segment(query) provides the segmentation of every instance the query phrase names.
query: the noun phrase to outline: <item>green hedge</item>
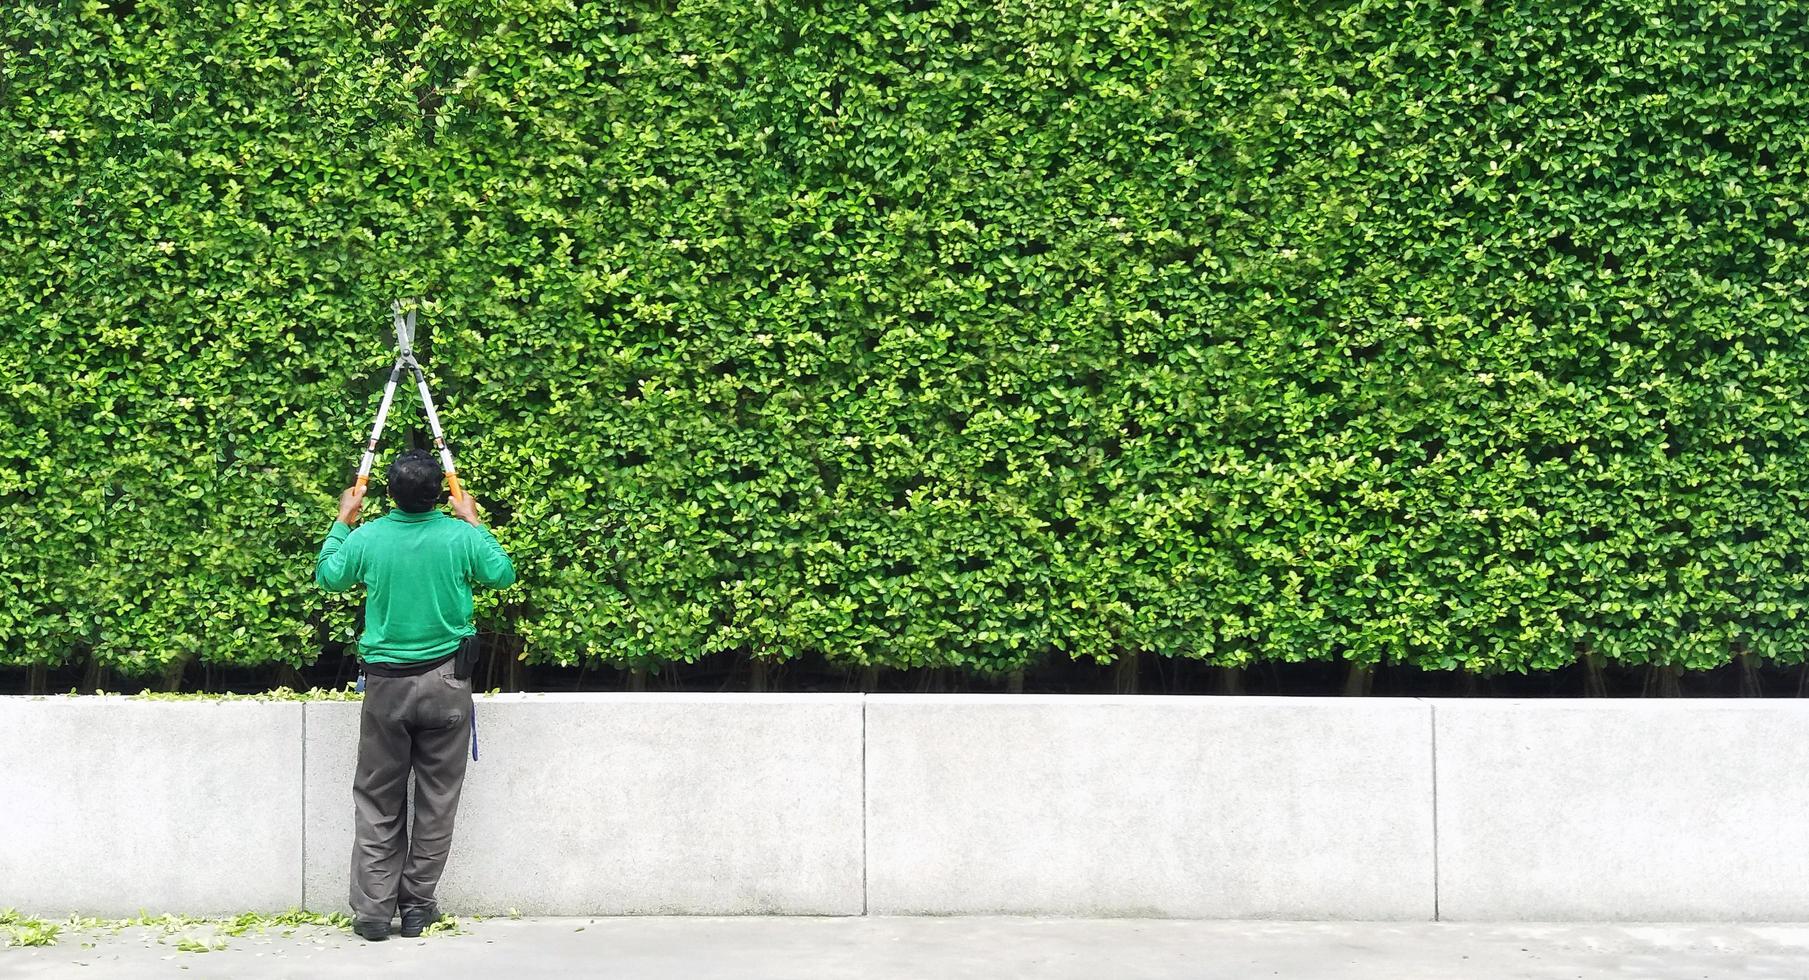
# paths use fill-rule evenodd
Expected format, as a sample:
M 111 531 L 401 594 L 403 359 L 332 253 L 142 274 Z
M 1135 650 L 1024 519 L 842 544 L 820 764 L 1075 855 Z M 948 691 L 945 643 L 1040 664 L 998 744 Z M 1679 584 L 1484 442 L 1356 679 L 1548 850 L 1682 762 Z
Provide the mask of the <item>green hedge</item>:
M 904 0 L 884 3 L 311 0 L 81 3 L 13 0 L 0 25 L 0 663 L 60 663 L 89 656 L 128 674 L 186 662 L 304 664 L 351 629 L 354 607 L 311 586 L 312 558 L 388 370 L 387 306 L 395 295 L 427 295 L 425 351 L 462 464 L 523 576 L 479 609 L 487 627 L 522 636 L 531 660 L 647 666 L 728 651 L 860 665 L 1006 670 L 1049 657 L 1110 660 L 1129 651 L 1239 665 L 1267 658 L 1544 670 L 1593 654 L 1628 664 L 1716 665 L 1742 653 L 1798 662 L 1806 645 L 1809 331 L 1809 27 L 1804 4 L 1569 0 L 1524 4 Z M 410 398 L 395 432 L 421 428 Z

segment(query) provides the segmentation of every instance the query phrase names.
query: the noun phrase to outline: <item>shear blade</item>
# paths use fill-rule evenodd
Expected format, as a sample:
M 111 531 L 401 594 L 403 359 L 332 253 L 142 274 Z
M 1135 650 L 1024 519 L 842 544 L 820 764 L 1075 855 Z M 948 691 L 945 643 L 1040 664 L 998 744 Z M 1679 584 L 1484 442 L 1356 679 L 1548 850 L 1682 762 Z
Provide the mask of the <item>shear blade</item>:
M 415 311 L 411 310 L 403 315 L 401 301 L 393 303 L 393 323 L 399 350 L 404 356 L 412 353 L 412 345 L 415 332 Z

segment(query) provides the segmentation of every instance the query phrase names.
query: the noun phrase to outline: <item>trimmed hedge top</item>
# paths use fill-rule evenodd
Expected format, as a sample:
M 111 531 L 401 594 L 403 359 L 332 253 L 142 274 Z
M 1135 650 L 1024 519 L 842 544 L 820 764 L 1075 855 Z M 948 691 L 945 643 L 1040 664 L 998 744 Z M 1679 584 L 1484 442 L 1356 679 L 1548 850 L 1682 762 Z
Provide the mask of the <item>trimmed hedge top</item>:
M 521 570 L 521 585 L 479 605 L 485 627 L 518 634 L 536 660 L 650 665 L 739 649 L 774 660 L 820 653 L 839 663 L 1005 670 L 1042 657 L 1340 658 L 1486 670 L 1555 668 L 1585 655 L 1701 668 L 1744 652 L 1795 662 L 1805 649 L 1809 248 L 1809 6 L 1772 3 L 1243 3 L 910 0 L 902 4 L 479 2 L 17 2 L 0 15 L 0 661 L 16 664 L 89 656 L 129 674 L 184 661 L 302 664 L 351 631 L 354 609 L 310 586 L 311 560 L 387 374 L 389 300 L 425 294 L 421 345 L 460 464 Z M 400 399 L 393 433 L 422 429 L 413 399 Z

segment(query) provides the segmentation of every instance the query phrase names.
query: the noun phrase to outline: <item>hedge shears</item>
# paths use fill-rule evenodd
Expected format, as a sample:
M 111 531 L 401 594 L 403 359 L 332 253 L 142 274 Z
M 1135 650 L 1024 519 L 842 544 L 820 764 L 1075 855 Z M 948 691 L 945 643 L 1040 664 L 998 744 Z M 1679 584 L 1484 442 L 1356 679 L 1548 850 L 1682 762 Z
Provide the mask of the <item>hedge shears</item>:
M 361 490 L 366 488 L 383 428 L 403 369 L 408 369 L 413 375 L 443 468 L 447 485 L 452 497 L 457 498 L 464 495 L 456 473 L 453 456 L 446 442 L 424 372 L 414 355 L 413 344 L 415 333 L 416 311 L 410 308 L 405 314 L 402 301 L 392 303 L 393 325 L 398 349 L 357 474 L 356 487 Z

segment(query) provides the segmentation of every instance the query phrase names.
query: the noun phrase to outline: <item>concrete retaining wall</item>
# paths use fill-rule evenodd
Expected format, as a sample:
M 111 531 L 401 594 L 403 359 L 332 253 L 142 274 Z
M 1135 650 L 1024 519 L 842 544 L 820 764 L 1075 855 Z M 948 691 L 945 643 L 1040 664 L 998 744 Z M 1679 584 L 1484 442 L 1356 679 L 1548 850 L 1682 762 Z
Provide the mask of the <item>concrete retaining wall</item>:
M 1796 834 L 1809 816 L 1809 705 L 1772 701 L 1489 701 L 1131 697 L 547 694 L 478 699 L 481 758 L 470 769 L 443 900 L 462 913 L 587 914 L 662 912 L 715 914 L 1012 913 L 1386 919 L 1809 920 L 1809 855 Z M 358 704 L 1 697 L 0 902 L 39 915 L 345 908 Z
M 874 696 L 867 705 L 868 908 L 875 913 L 1025 913 L 1263 918 L 1431 919 L 1434 907 L 1430 709 L 1411 700 L 1205 699 L 1182 697 Z
M 121 917 L 169 911 L 208 914 L 285 910 L 301 903 L 302 811 L 302 703 L 162 702 L 119 698 L 0 698 L 0 747 L 7 761 L 0 769 L 0 908 L 13 907 L 40 915 L 86 914 Z
M 1796 701 L 1436 701 L 1440 918 L 1468 920 L 1809 920 L 1809 711 Z
M 474 913 L 571 914 L 860 914 L 863 906 L 861 848 L 861 698 L 857 695 L 527 695 L 477 698 L 479 758 L 468 767 L 451 859 L 440 892 L 446 906 Z M 360 704 L 345 702 L 308 705 L 306 902 L 315 909 L 340 909 L 347 901 L 353 824 L 350 786 L 355 766 Z

